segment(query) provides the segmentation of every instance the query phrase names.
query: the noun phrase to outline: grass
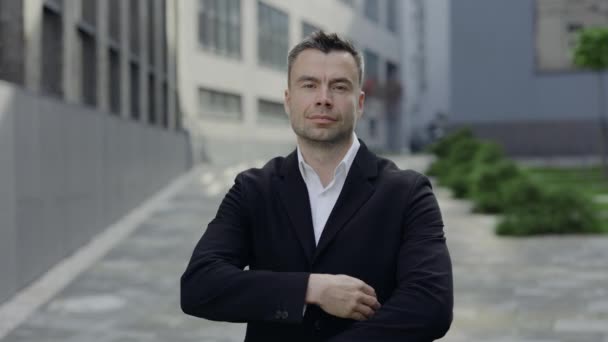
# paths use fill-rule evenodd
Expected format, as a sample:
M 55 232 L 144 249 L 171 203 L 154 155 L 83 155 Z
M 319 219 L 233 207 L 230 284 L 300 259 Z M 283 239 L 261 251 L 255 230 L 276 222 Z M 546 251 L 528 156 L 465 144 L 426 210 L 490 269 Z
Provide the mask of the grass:
M 595 167 L 564 168 L 550 167 L 530 167 L 524 169 L 531 177 L 548 185 L 566 186 L 577 189 L 593 197 L 600 195 L 604 195 L 608 196 L 608 177 L 604 176 L 601 167 Z M 599 212 L 604 231 L 608 233 L 608 203 L 599 203 L 595 202 L 594 204 Z

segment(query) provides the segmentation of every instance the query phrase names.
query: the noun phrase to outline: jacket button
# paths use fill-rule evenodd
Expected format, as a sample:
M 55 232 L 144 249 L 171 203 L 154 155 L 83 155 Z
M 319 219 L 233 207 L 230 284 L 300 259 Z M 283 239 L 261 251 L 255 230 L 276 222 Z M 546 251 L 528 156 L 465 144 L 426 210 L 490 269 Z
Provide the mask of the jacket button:
M 287 319 L 288 317 L 288 313 L 287 311 L 283 311 L 282 314 L 282 319 Z
M 322 330 L 321 329 L 321 322 L 320 320 L 316 320 L 314 323 L 314 329 L 318 331 Z
M 277 319 L 282 319 L 282 312 L 279 310 L 278 309 L 275 313 L 275 314 L 274 318 Z

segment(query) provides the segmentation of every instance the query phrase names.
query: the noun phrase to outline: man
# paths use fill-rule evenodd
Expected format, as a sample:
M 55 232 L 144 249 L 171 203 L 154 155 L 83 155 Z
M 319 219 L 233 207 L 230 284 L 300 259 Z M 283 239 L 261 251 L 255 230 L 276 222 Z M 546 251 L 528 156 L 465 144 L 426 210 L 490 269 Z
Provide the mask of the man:
M 451 264 L 444 236 L 441 215 L 427 178 L 413 171 L 401 171 L 391 162 L 373 155 L 355 136 L 354 128 L 363 111 L 365 95 L 361 90 L 363 62 L 353 46 L 336 35 L 317 32 L 293 48 L 288 57 L 288 88 L 285 92 L 285 107 L 297 138 L 297 150 L 287 156 L 273 159 L 261 169 L 252 169 L 239 174 L 193 253 L 191 260 L 181 279 L 181 303 L 184 313 L 212 320 L 248 323 L 245 341 L 431 341 L 445 335 L 451 323 L 453 300 Z

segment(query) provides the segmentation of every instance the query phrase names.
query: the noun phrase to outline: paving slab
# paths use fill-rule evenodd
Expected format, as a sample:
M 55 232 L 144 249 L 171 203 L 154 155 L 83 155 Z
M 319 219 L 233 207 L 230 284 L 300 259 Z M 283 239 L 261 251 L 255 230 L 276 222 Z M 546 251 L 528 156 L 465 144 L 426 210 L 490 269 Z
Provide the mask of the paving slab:
M 449 191 L 436 186 L 435 190 L 443 213 L 448 241 L 454 267 L 455 295 L 455 318 L 451 329 L 442 341 L 455 342 L 470 341 L 565 342 L 608 342 L 608 236 L 553 236 L 526 238 L 497 237 L 492 229 L 500 218 L 493 216 L 471 214 L 471 203 L 453 199 Z M 123 239 L 106 254 L 81 273 L 63 289 L 4 337 L 3 342 L 68 341 L 106 342 L 111 341 L 211 341 L 234 342 L 243 340 L 245 325 L 213 322 L 187 316 L 179 309 L 179 278 L 185 267 L 192 250 L 238 171 L 262 163 L 258 160 L 228 165 L 204 167 L 173 196 L 144 219 L 132 234 Z M 393 157 L 401 167 L 423 170 L 430 160 L 425 157 Z

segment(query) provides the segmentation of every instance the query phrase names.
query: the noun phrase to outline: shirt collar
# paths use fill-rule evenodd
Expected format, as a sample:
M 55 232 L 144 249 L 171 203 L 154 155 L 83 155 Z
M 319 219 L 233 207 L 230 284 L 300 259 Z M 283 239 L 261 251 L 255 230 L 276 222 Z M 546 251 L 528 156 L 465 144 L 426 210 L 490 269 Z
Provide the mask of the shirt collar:
M 356 133 L 353 132 L 353 140 L 351 145 L 349 149 L 341 161 L 336 168 L 334 172 L 334 179 L 336 174 L 342 170 L 347 174 L 351 167 L 353 163 L 360 146 Z M 306 163 L 301 152 L 300 146 L 298 144 L 297 149 L 298 163 L 299 169 L 304 180 L 307 181 L 307 170 L 315 171 L 310 165 Z

